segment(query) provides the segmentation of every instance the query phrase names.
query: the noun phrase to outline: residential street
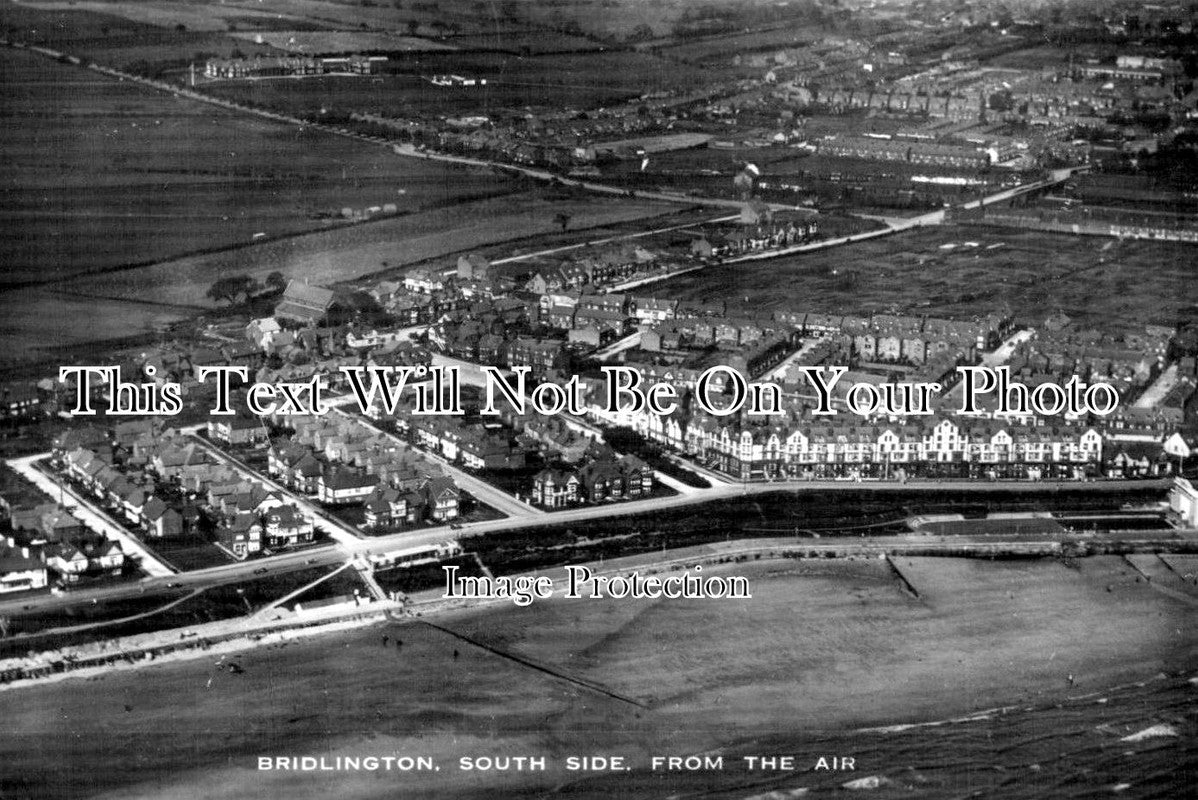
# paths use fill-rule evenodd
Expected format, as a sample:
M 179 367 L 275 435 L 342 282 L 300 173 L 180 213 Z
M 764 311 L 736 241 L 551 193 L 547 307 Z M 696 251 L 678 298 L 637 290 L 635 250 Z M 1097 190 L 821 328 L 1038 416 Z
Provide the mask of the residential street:
M 159 560 L 143 547 L 141 543 L 105 511 L 65 482 L 52 480 L 35 466 L 36 462 L 49 457 L 49 452 L 12 460 L 7 462 L 14 470 L 34 484 L 50 498 L 58 498 L 61 492 L 75 503 L 71 513 L 91 529 L 104 534 L 107 538 L 120 542 L 125 554 L 138 559 L 143 569 L 151 576 L 162 577 L 175 575 L 175 570 Z

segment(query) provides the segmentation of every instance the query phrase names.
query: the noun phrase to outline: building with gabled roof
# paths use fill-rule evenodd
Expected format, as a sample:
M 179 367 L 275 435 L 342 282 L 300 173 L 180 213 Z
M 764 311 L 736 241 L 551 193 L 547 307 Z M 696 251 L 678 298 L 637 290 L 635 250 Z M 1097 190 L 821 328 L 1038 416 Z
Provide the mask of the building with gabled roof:
M 332 305 L 335 293 L 329 289 L 292 280 L 288 284 L 284 292 L 282 300 L 275 308 L 274 315 L 275 319 L 287 319 L 307 325 L 315 325 L 323 319 Z

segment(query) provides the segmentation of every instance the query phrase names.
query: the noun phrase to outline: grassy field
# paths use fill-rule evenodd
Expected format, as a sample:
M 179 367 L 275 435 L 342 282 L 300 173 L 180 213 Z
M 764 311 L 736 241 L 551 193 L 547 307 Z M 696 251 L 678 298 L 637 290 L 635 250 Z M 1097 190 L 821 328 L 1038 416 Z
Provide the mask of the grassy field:
M 206 7 L 193 3 L 169 4 L 182 18 L 170 24 L 161 14 L 168 4 L 88 2 L 62 2 L 18 4 L 0 1 L 0 24 L 16 40 L 46 45 L 105 65 L 126 68 L 142 63 L 168 63 L 185 67 L 190 60 L 202 64 L 208 57 L 227 57 L 238 51 L 248 56 L 279 52 L 268 46 L 236 39 L 227 32 L 233 19 L 222 22 L 215 18 L 225 6 L 215 3 Z M 278 24 L 291 28 L 302 26 L 302 21 L 281 19 L 256 9 L 237 18 L 243 29 L 269 29 Z M 118 14 L 127 7 L 136 12 L 124 17 Z
M 496 114 L 502 110 L 522 111 L 528 106 L 560 113 L 564 108 L 586 109 L 633 99 L 649 91 L 690 86 L 696 81 L 667 62 L 645 54 L 614 52 L 557 53 L 527 58 L 495 52 L 456 53 L 420 52 L 392 58 L 387 70 L 394 73 L 366 79 L 332 76 L 293 79 L 218 81 L 202 85 L 204 92 L 240 102 L 249 102 L 298 114 L 314 114 L 322 108 L 345 113 L 362 110 L 409 118 L 425 115 Z M 486 86 L 460 87 L 435 86 L 421 76 L 450 73 L 487 80 Z
M 111 15 L 149 26 L 173 29 L 180 25 L 191 31 L 227 31 L 231 24 L 249 27 L 270 26 L 284 15 L 265 10 L 259 5 L 246 4 L 241 6 L 215 2 L 207 3 L 183 2 L 135 2 L 72 0 L 31 1 L 25 5 L 44 11 L 88 11 Z
M 918 230 L 871 241 L 772 260 L 715 267 L 688 274 L 658 285 L 657 292 L 685 300 L 726 300 L 733 306 L 752 309 L 802 309 L 819 312 L 863 313 L 893 311 L 967 318 L 1007 306 L 1021 319 L 1038 323 L 1058 309 L 1084 323 L 1108 328 L 1152 322 L 1174 324 L 1183 310 L 1193 305 L 1192 276 L 1195 248 L 1181 244 L 1118 241 L 1102 237 L 1081 237 L 1002 229 L 942 227 Z
M 400 159 L 382 148 L 353 143 L 324 133 L 239 117 L 196 102 L 170 97 L 20 51 L 0 51 L 0 63 L 9 75 L 2 88 L 5 101 L 0 116 L 0 154 L 14 169 L 5 170 L 0 216 L 6 221 L 0 240 L 0 259 L 5 265 L 0 285 L 44 282 L 124 265 L 154 262 L 176 254 L 246 242 L 260 232 L 272 237 L 333 225 L 319 216 L 391 202 L 403 213 L 467 197 L 502 193 L 511 183 L 494 174 L 466 172 L 431 162 Z
M 28 0 L 27 6 L 44 11 L 81 11 L 96 12 L 144 25 L 172 29 L 182 24 L 188 30 L 219 31 L 257 29 L 274 30 L 289 27 L 341 29 L 353 28 L 361 24 L 373 29 L 398 31 L 407 29 L 408 20 L 418 21 L 420 33 L 433 33 L 432 22 L 457 23 L 461 32 L 484 32 L 497 26 L 496 20 L 476 14 L 470 3 L 462 0 L 441 0 L 425 9 L 413 8 L 420 3 L 377 2 L 369 5 L 345 0 L 272 0 L 268 6 L 254 0 L 236 0 L 230 2 L 197 2 L 190 0 L 156 0 L 151 2 L 116 0 Z
M 522 610 L 507 604 L 435 620 L 496 649 L 629 696 L 640 707 L 534 670 L 418 622 L 382 626 L 245 652 L 236 658 L 245 672 L 232 676 L 202 658 L 0 694 L 7 727 L 25 735 L 0 739 L 7 777 L 0 787 L 19 794 L 36 779 L 47 797 L 82 791 L 113 797 L 279 795 L 320 798 L 335 786 L 340 797 L 394 797 L 398 780 L 404 793 L 422 797 L 541 796 L 552 787 L 591 797 L 588 776 L 561 768 L 565 755 L 625 755 L 635 771 L 618 777 L 611 790 L 639 790 L 619 796 L 662 797 L 684 778 L 647 771 L 649 757 L 731 748 L 760 753 L 810 753 L 831 733 L 863 726 L 936 720 L 1008 703 L 1052 705 L 1071 693 L 1095 692 L 1166 669 L 1194 667 L 1193 609 L 1146 586 L 1122 559 L 1101 557 L 1074 570 L 1053 561 L 1007 563 L 905 559 L 901 565 L 922 596 L 906 595 L 882 561 L 758 562 L 723 568 L 750 578 L 754 598 L 747 601 L 542 601 Z M 442 771 L 404 774 L 258 772 L 257 755 L 430 755 Z M 459 756 L 547 755 L 547 772 L 470 773 L 458 770 Z M 862 769 L 899 771 L 911 755 L 861 752 Z M 134 752 L 120 771 L 102 768 L 114 757 Z
M 143 267 L 74 278 L 68 284 L 1 292 L 6 314 L 0 321 L 1 364 L 42 360 L 59 350 L 131 337 L 145 338 L 179 321 L 213 308 L 204 295 L 211 283 L 222 275 L 250 274 L 260 280 L 277 269 L 287 276 L 324 284 L 348 280 L 412 263 L 561 230 L 554 216 L 560 212 L 571 214 L 570 230 L 587 229 L 596 238 L 613 233 L 607 226 L 668 215 L 678 210 L 674 205 L 535 189 L 504 198 L 476 201 L 372 222 L 206 254 L 188 256 Z
M 396 36 L 384 33 L 355 31 L 299 31 L 286 30 L 263 33 L 241 33 L 233 34 L 239 39 L 255 42 L 260 39 L 266 43 L 281 50 L 299 54 L 321 54 L 343 52 L 351 53 L 383 50 L 453 50 L 452 45 L 416 37 Z
M 519 14 L 539 24 L 551 27 L 560 27 L 574 23 L 588 33 L 622 39 L 642 25 L 647 26 L 658 36 L 667 35 L 686 8 L 687 0 L 659 0 L 653 3 L 640 0 L 574 0 L 568 3 L 558 2 L 539 2 L 535 0 L 518 0 Z
M 79 293 L 93 296 L 145 300 L 176 305 L 210 305 L 203 295 L 218 275 L 247 273 L 260 278 L 277 269 L 290 278 L 304 278 L 315 284 L 329 284 L 494 243 L 560 230 L 555 214 L 569 213 L 571 229 L 600 228 L 605 225 L 672 213 L 676 206 L 648 201 L 630 202 L 544 189 L 536 189 L 508 197 L 484 200 L 374 222 L 360 226 L 300 236 L 219 253 L 188 257 L 152 266 L 75 281 L 73 287 Z

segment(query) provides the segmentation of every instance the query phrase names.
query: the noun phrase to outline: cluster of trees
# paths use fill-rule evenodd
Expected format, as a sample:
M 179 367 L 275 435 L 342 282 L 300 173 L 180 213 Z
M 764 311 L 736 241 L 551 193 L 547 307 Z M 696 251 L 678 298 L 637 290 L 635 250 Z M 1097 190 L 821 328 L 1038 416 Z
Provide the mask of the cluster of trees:
M 248 302 L 250 298 L 269 293 L 279 294 L 286 288 L 287 280 L 281 272 L 275 271 L 266 276 L 264 281 L 260 282 L 247 275 L 236 275 L 219 278 L 211 285 L 206 294 L 208 298 L 216 302 L 226 302 L 232 305 L 238 302 Z

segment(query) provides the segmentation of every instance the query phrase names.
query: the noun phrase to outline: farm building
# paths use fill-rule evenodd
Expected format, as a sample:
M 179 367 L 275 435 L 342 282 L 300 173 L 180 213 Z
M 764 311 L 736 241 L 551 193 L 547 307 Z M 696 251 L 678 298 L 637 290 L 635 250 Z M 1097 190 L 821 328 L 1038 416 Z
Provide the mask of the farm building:
M 287 319 L 306 324 L 314 325 L 323 318 L 332 304 L 334 292 L 325 288 L 312 286 L 292 280 L 288 284 L 281 301 L 274 311 L 275 319 Z

